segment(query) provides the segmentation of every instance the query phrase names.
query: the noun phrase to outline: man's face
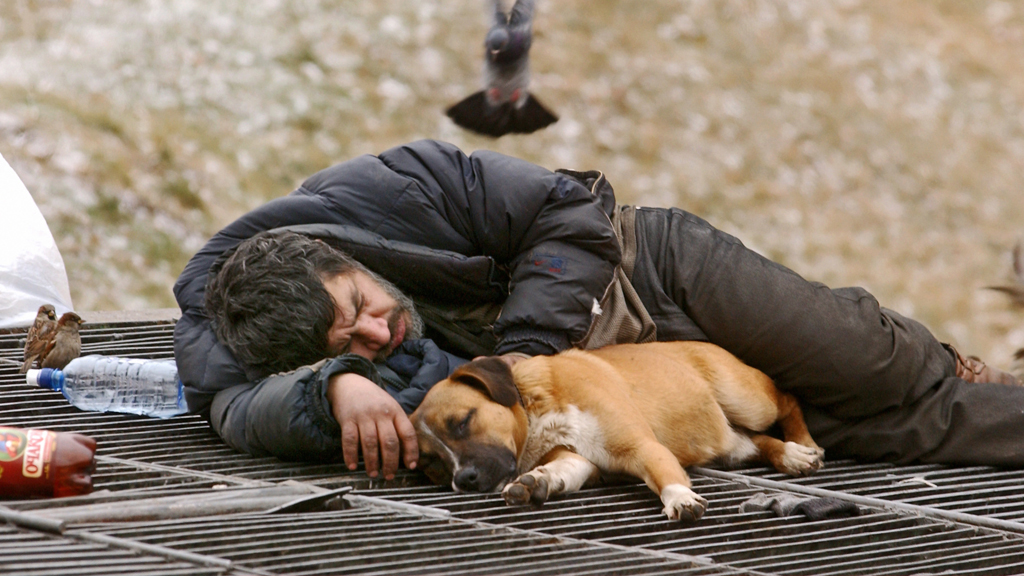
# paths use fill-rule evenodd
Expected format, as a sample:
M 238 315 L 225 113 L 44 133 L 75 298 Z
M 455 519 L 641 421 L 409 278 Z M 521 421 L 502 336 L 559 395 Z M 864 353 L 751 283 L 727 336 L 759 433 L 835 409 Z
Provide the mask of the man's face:
M 335 276 L 324 281 L 324 286 L 333 298 L 336 306 L 335 320 L 328 333 L 328 350 L 333 356 L 351 352 L 373 361 L 381 361 L 404 341 L 422 337 L 423 321 L 415 310 L 411 299 L 401 293 L 393 284 L 382 278 L 359 270 L 351 273 Z

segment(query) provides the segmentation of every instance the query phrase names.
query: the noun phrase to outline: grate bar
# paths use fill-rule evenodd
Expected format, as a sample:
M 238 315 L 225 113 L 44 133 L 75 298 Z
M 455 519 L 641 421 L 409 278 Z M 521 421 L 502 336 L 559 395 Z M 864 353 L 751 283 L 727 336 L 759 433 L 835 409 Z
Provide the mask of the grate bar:
M 357 494 L 348 494 L 344 498 L 358 506 L 374 506 L 424 517 L 430 518 L 451 519 L 451 512 L 447 510 L 390 500 Z
M 134 467 L 147 471 L 164 472 L 172 474 L 217 481 L 227 484 L 236 484 L 250 486 L 276 486 L 273 482 L 230 475 L 227 475 L 153 463 L 144 462 L 136 460 L 128 460 L 111 456 L 98 456 L 95 457 L 98 462 L 113 463 Z
M 687 562 L 699 566 L 710 566 L 715 563 L 710 558 L 660 550 L 623 546 L 609 542 L 588 540 L 562 535 L 557 535 L 558 541 L 600 546 L 606 548 L 634 553 L 641 552 L 661 559 L 682 562 Z M 452 521 L 461 522 L 466 522 L 479 527 L 505 530 L 518 534 L 526 534 L 537 537 L 552 537 L 551 533 L 500 525 L 476 520 L 469 520 L 455 517 Z M 732 569 L 722 566 L 715 566 L 727 573 L 733 573 Z M 761 573 L 756 571 L 748 570 L 741 573 L 755 575 Z
M 431 507 L 358 495 L 345 495 L 347 499 L 358 505 L 368 505 L 379 506 L 398 511 L 426 517 L 441 518 L 457 522 L 464 522 L 470 525 L 483 528 L 496 529 L 539 537 L 551 537 L 550 533 L 527 529 L 499 525 L 472 519 L 453 518 L 450 511 Z M 555 537 L 558 541 L 596 545 L 622 551 L 634 553 L 641 551 L 646 554 L 650 554 L 660 559 L 687 562 L 697 565 L 708 565 L 713 563 L 709 558 L 692 556 L 671 552 L 633 548 L 604 542 L 597 542 L 559 535 Z M 745 574 L 758 574 L 748 570 Z
M 65 536 L 89 542 L 107 545 L 125 549 L 157 555 L 172 559 L 184 561 L 206 566 L 218 566 L 227 568 L 232 566 L 232 561 L 227 559 L 203 555 L 161 546 L 86 531 L 67 531 Z
M 899 554 L 907 554 L 917 552 L 927 552 L 936 548 L 946 546 L 948 542 L 966 542 L 973 547 L 1001 541 L 1003 536 L 995 533 L 980 536 L 971 528 L 962 528 L 956 531 L 909 535 L 895 530 L 878 533 L 885 539 L 888 550 L 897 550 Z M 867 539 L 855 540 L 830 549 L 831 554 L 827 561 L 834 562 L 837 557 L 846 560 L 858 557 L 872 557 L 877 559 L 879 552 Z M 776 565 L 783 565 L 788 562 L 799 563 L 808 563 L 807 549 L 813 546 L 817 543 L 805 541 L 802 545 L 796 543 L 786 546 L 772 547 L 773 553 L 772 562 Z M 739 550 L 722 552 L 716 555 L 716 560 L 740 566 L 751 564 L 760 565 L 763 561 L 758 547 Z
M 31 529 L 54 534 L 61 534 L 64 530 L 65 526 L 65 522 L 61 520 L 56 520 L 33 514 L 18 512 L 5 507 L 0 506 L 0 519 L 20 527 Z

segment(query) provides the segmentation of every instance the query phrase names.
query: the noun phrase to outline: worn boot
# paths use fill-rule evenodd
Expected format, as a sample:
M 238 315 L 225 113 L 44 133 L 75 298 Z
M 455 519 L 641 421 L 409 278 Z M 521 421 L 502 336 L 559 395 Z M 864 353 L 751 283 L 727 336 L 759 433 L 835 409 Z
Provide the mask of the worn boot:
M 975 383 L 985 382 L 1019 386 L 1024 386 L 1023 382 L 1012 374 L 989 366 L 976 356 L 962 356 L 952 345 L 946 345 L 953 354 L 956 360 L 956 376 L 968 382 Z

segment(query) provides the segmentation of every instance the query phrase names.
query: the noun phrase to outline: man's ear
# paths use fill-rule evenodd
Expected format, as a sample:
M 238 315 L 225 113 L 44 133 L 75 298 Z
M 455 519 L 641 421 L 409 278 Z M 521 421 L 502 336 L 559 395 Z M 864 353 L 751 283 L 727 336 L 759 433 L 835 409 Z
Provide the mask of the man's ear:
M 477 388 L 487 393 L 492 400 L 505 407 L 511 407 L 522 402 L 520 394 L 515 385 L 511 369 L 507 363 L 498 357 L 486 357 L 464 364 L 453 372 L 449 379 L 453 381 Z

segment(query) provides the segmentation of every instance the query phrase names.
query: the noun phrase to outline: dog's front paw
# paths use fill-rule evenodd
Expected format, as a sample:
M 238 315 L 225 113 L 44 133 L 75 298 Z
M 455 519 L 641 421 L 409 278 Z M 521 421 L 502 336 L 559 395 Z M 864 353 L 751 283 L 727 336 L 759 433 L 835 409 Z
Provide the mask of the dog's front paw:
M 793 476 L 807 476 L 822 468 L 824 465 L 823 459 L 824 455 L 824 450 L 818 447 L 810 447 L 792 442 L 787 442 L 784 444 L 785 450 L 782 461 L 782 472 L 786 473 Z
M 671 520 L 678 520 L 684 523 L 695 523 L 702 517 L 708 506 L 707 500 L 694 492 L 689 488 L 680 484 L 671 484 L 662 489 L 661 498 L 664 505 L 663 513 Z
M 532 503 L 537 504 L 542 504 L 547 500 L 549 493 L 549 484 L 546 477 L 533 471 L 522 475 L 512 482 L 506 485 L 502 492 L 502 494 L 507 504 L 512 505 L 520 505 Z

